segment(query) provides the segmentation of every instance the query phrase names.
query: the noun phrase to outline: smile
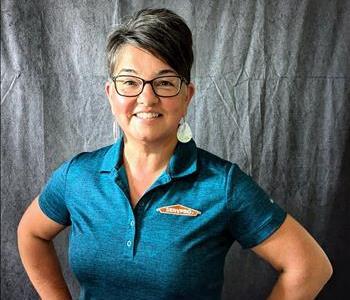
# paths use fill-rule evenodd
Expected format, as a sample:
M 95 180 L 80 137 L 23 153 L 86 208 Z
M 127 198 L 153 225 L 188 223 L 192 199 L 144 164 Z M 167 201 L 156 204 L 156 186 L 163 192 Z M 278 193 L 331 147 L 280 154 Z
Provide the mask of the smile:
M 137 113 L 134 115 L 138 118 L 143 119 L 152 119 L 157 118 L 161 116 L 161 114 L 152 112 L 139 112 L 141 113 Z

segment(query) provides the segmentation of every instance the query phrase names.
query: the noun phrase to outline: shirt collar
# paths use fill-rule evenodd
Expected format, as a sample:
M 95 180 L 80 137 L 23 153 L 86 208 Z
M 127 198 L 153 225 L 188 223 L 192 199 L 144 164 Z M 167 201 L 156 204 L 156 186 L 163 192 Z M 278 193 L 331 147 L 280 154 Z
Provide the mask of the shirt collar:
M 174 153 L 171 158 L 167 170 L 168 174 L 173 178 L 182 177 L 193 173 L 197 171 L 197 148 L 195 143 L 193 139 L 188 142 L 189 143 L 184 143 L 178 142 L 175 149 Z
M 197 148 L 195 143 L 192 139 L 189 143 L 184 143 L 178 142 L 174 152 L 170 159 L 168 166 L 166 171 L 172 179 L 173 178 L 182 177 L 193 173 L 197 171 Z M 122 136 L 109 148 L 104 157 L 100 170 L 100 172 L 112 172 L 119 169 L 122 163 L 123 159 L 123 152 L 124 144 Z
M 100 170 L 100 172 L 111 172 L 115 170 L 119 169 L 122 163 L 122 156 L 124 145 L 123 138 L 121 137 L 112 145 L 110 147 L 106 153 L 105 154 Z

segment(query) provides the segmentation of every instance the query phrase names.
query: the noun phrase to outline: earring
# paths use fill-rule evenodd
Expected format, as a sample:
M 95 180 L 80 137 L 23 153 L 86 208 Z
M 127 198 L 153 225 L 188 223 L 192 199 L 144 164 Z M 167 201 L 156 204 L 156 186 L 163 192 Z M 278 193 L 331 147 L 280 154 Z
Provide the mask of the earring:
M 192 138 L 192 132 L 190 127 L 188 123 L 183 118 L 180 122 L 180 124 L 178 127 L 177 134 L 177 138 L 180 142 L 185 143 L 189 142 Z
M 116 121 L 114 119 L 113 124 L 113 137 L 115 141 L 120 137 L 120 129 Z

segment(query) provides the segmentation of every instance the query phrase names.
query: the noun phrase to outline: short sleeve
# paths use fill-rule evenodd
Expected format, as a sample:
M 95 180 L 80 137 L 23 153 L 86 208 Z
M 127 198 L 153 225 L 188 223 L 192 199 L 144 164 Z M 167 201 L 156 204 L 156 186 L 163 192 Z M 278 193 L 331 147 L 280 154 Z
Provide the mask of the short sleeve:
M 65 193 L 66 183 L 66 179 L 69 162 L 65 162 L 58 168 L 53 172 L 47 183 L 44 187 L 39 197 L 39 205 L 44 214 L 54 221 L 60 224 L 68 226 L 71 224 L 70 218 L 70 214 L 67 208 L 66 204 Z
M 227 204 L 229 212 L 229 223 L 230 231 L 234 239 L 238 241 L 243 248 L 251 248 L 261 243 L 276 231 L 284 221 L 286 217 L 286 212 L 272 200 L 258 184 L 249 176 L 240 170 L 241 169 L 234 163 L 229 172 L 227 182 Z

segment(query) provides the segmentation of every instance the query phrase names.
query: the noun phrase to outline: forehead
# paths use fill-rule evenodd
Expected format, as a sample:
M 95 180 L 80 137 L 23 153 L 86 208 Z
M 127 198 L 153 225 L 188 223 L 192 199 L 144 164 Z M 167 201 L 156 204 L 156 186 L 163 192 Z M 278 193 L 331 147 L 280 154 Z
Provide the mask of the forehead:
M 144 76 L 146 77 L 158 75 L 158 74 L 171 73 L 177 74 L 175 70 L 168 65 L 165 61 L 159 58 L 148 51 L 144 49 L 131 45 L 127 44 L 121 48 L 116 57 L 116 62 L 114 70 L 114 74 L 127 73 L 132 73 Z

